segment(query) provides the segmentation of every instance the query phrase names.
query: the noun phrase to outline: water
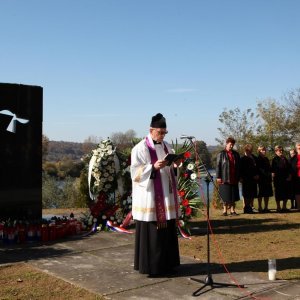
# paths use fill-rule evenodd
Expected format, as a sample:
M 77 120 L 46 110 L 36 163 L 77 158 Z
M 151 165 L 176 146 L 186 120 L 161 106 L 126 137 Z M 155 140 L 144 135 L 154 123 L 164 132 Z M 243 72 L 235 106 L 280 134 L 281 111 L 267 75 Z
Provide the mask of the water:
M 205 204 L 207 201 L 207 189 L 208 187 L 209 198 L 210 196 L 210 201 L 211 201 L 214 190 L 214 186 L 215 176 L 216 173 L 214 169 L 207 170 L 209 174 L 203 174 L 203 171 L 200 178 L 199 196 L 204 197 Z M 206 181 L 207 178 L 210 178 L 209 173 L 211 176 L 212 181 Z

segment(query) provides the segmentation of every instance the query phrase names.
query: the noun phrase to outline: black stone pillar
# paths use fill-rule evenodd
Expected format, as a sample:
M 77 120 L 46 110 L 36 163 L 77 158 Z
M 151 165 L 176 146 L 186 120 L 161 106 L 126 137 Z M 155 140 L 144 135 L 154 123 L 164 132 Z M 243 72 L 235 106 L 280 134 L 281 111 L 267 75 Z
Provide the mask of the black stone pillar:
M 17 84 L 10 84 L 0 83 L 0 219 L 40 219 L 42 216 L 42 122 L 43 100 L 43 89 L 38 86 L 32 86 Z

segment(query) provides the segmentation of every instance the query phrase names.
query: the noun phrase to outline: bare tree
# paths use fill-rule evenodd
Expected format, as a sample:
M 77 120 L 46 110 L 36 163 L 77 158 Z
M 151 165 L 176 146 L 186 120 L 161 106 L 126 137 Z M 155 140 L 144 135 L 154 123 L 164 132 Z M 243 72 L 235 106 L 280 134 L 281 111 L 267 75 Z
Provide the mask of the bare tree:
M 92 135 L 85 139 L 82 145 L 82 151 L 86 154 L 90 153 L 95 147 L 102 139 L 101 137 L 92 136 Z
M 134 130 L 130 129 L 131 130 L 127 130 L 125 133 L 121 132 L 116 132 L 111 134 L 111 141 L 112 141 L 114 145 L 116 145 L 119 151 L 123 151 L 130 148 L 130 150 L 133 146 L 133 142 L 136 136 L 136 132 Z

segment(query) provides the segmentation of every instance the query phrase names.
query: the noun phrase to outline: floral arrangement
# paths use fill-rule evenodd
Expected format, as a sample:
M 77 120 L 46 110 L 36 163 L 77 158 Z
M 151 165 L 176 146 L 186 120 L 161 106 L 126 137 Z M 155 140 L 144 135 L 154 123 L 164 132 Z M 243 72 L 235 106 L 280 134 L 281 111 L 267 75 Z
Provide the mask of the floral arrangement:
M 112 142 L 109 140 L 105 140 L 100 143 L 98 147 L 94 150 L 92 150 L 92 168 L 91 173 L 92 177 L 92 181 L 90 185 L 90 189 L 92 194 L 97 195 L 101 192 L 109 193 L 114 191 L 117 186 L 117 182 L 116 173 L 117 173 L 115 161 L 115 154 L 116 150 L 113 146 Z
M 197 215 L 197 213 L 202 204 L 202 200 L 199 194 L 199 178 L 200 180 L 199 171 L 199 167 L 193 158 L 190 151 L 191 147 L 185 142 L 180 148 L 177 143 L 177 141 L 175 146 L 173 143 L 173 147 L 176 153 L 180 153 L 185 151 L 181 166 L 178 169 L 179 173 L 177 174 L 178 180 L 178 193 L 180 200 L 180 206 L 181 214 L 179 222 L 181 228 L 182 228 L 190 234 L 189 225 L 189 221 L 193 216 Z
M 96 149 L 92 150 L 91 154 L 89 157 L 89 192 L 92 200 L 90 206 L 90 213 L 82 218 L 83 223 L 87 226 L 91 226 L 96 221 L 102 231 L 106 229 L 106 223 L 108 220 L 117 225 L 121 225 L 125 217 L 131 210 L 131 182 L 129 166 L 130 166 L 130 161 L 126 155 L 117 151 L 110 139 L 108 139 L 99 143 Z

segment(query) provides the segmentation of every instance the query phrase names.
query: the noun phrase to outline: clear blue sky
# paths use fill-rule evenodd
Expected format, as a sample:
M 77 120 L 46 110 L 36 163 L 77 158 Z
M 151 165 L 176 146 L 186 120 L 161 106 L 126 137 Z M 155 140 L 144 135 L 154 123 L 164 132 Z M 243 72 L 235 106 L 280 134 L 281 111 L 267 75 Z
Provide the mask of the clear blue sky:
M 169 133 L 167 140 L 171 141 L 183 134 L 192 135 L 210 145 L 216 144 L 215 138 L 219 136 L 217 128 L 221 126 L 218 117 L 225 108 L 255 108 L 257 101 L 271 97 L 280 101 L 283 94 L 300 86 L 300 17 L 300 1 L 296 0 L 185 0 L 81 0 L 18 0 L 0 2 L 1 45 L 0 50 L 0 82 L 29 84 L 42 86 L 44 90 L 44 132 L 50 139 L 80 142 L 90 136 L 105 138 L 115 132 L 124 132 L 132 128 L 140 138 L 148 132 L 151 116 L 161 111 L 167 119 Z

